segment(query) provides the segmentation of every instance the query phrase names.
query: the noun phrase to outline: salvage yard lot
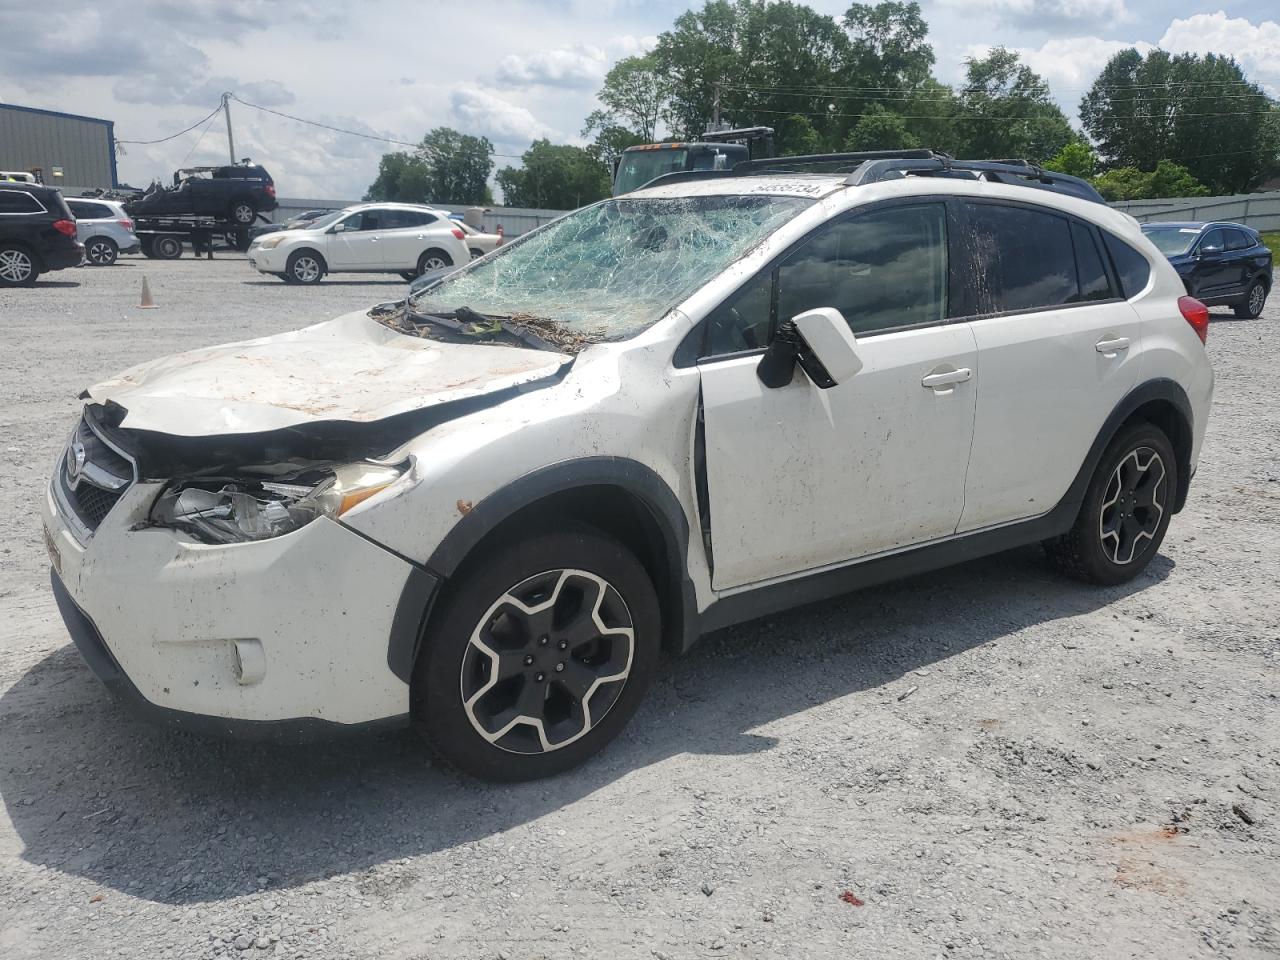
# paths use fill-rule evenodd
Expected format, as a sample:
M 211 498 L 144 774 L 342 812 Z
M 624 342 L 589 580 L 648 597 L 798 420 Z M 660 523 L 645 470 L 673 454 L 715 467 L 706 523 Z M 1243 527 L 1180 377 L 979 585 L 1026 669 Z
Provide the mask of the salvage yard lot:
M 118 267 L 52 273 L 32 289 L 0 293 L 0 924 L 3 958 L 276 956 L 340 958 L 635 957 L 1273 957 L 1280 949 L 1280 712 L 1275 681 L 1280 635 L 1280 423 L 1273 392 L 1280 355 L 1280 295 L 1257 322 L 1215 312 L 1208 345 L 1219 378 L 1214 412 L 1191 497 L 1146 575 L 1121 588 L 1095 589 L 1062 579 L 1033 547 L 720 632 L 669 665 L 623 737 L 592 763 L 554 780 L 514 787 L 482 785 L 433 766 L 411 733 L 294 748 L 204 740 L 143 727 L 111 704 L 69 643 L 51 599 L 36 507 L 87 385 L 144 358 L 282 331 L 402 294 L 399 279 L 340 276 L 311 289 L 285 286 L 226 254 L 215 262 L 122 260 Z M 144 274 L 160 307 L 136 308 Z

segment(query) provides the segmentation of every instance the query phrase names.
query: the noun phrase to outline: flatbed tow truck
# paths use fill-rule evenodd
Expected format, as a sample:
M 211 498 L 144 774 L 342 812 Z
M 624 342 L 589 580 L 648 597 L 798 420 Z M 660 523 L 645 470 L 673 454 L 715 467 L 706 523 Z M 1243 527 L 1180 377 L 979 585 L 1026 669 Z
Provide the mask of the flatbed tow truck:
M 138 236 L 143 254 L 148 257 L 158 259 L 176 259 L 182 256 L 185 245 L 190 245 L 197 258 L 203 253 L 210 260 L 215 243 L 220 242 L 225 246 L 240 251 L 247 250 L 250 242 L 249 228 L 231 224 L 218 218 L 194 216 L 148 217 L 135 217 L 135 232 Z M 259 217 L 265 222 L 270 222 L 264 217 Z

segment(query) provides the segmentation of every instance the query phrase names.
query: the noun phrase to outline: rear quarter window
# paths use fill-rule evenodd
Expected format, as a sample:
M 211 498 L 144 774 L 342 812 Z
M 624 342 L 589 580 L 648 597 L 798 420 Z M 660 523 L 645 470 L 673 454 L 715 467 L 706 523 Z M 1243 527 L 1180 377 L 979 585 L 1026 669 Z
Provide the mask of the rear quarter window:
M 1150 279 L 1150 265 L 1145 256 L 1124 241 L 1103 230 L 1104 242 L 1120 283 L 1122 295 L 1127 299 L 1131 299 L 1145 289 Z

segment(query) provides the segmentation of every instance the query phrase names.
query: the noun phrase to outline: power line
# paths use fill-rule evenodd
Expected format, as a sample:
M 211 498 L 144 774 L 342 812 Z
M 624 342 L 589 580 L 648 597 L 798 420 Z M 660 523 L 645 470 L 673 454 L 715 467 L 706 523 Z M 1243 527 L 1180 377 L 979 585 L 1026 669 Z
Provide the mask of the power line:
M 747 107 L 742 110 L 749 115 L 763 114 L 767 115 L 859 119 L 866 117 L 879 117 L 891 115 L 904 120 L 916 120 L 940 122 L 1011 122 L 1015 121 L 1066 122 L 1063 116 L 984 116 L 971 113 L 959 116 L 917 115 L 870 113 L 812 112 L 762 109 Z M 1259 112 L 1245 112 L 1177 113 L 1176 118 L 1205 117 L 1257 117 L 1274 115 L 1276 111 L 1270 110 Z M 1119 117 L 1114 119 L 1129 122 L 1140 122 L 1149 118 L 1141 117 Z
M 209 120 L 221 110 L 221 105 L 219 105 L 205 117 L 179 132 L 166 137 L 153 140 L 116 140 L 115 142 L 119 144 L 142 145 L 148 145 L 166 142 L 191 131 L 195 129 Z
M 179 166 L 180 170 L 190 157 L 200 145 L 207 134 L 217 111 L 206 120 L 204 128 L 200 135 L 184 157 Z
M 818 87 L 790 86 L 774 86 L 768 87 L 722 83 L 723 89 L 747 93 L 783 96 L 806 97 L 839 101 L 931 103 L 948 103 L 962 99 L 967 91 L 961 91 L 948 97 L 929 97 L 915 96 L 900 90 L 893 95 L 864 94 L 860 95 L 843 95 L 831 94 Z M 1264 93 L 1237 94 L 1189 95 L 1197 101 L 1247 99 L 1268 99 Z M 1111 104 L 1144 103 L 1149 101 L 1141 97 L 1123 98 L 1107 97 L 1104 101 Z
M 233 93 L 232 98 L 244 105 L 280 117 L 304 124 L 355 137 L 418 149 L 422 144 L 345 129 L 328 124 L 292 115 L 256 104 L 245 101 Z M 520 156 L 493 152 L 492 156 L 519 160 Z

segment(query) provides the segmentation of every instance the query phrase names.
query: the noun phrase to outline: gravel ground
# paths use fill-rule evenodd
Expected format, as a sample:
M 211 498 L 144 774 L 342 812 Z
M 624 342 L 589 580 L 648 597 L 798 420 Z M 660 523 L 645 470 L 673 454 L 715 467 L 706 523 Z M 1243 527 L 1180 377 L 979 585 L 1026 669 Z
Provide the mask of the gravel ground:
M 1280 953 L 1280 724 L 1275 681 L 1280 632 L 1280 417 L 1273 402 L 1280 296 L 1258 322 L 1216 313 L 1208 347 L 1219 376 L 1216 407 L 1191 498 L 1144 578 L 1119 589 L 1086 588 L 1058 577 L 1036 548 L 1022 550 L 719 633 L 667 667 L 627 733 L 594 763 L 556 780 L 509 788 L 481 785 L 432 766 L 411 733 L 289 750 L 162 733 L 135 722 L 110 702 L 69 643 L 49 593 L 35 505 L 87 384 L 145 357 L 300 326 L 401 292 L 399 281 L 330 282 L 304 290 L 259 277 L 229 255 L 212 263 L 124 260 L 115 268 L 56 273 L 31 290 L 0 292 L 0 957 L 12 958 L 277 956 L 338 958 L 639 957 L 1273 957 Z M 160 309 L 136 309 L 142 275 L 148 277 Z

